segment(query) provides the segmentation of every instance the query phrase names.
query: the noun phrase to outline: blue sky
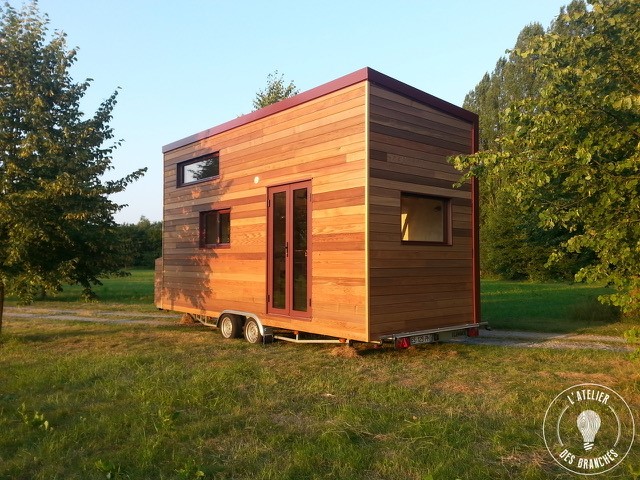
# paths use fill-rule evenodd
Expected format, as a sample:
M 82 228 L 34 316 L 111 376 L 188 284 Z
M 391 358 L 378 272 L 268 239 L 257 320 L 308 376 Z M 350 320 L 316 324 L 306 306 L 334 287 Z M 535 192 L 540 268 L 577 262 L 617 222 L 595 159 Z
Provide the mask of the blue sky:
M 84 0 L 39 0 L 40 10 L 50 16 L 50 29 L 65 31 L 69 47 L 79 47 L 78 61 L 71 72 L 76 80 L 94 79 L 82 107 L 88 115 L 119 86 L 121 90 L 111 125 L 124 144 L 114 154 L 112 177 L 121 177 L 140 167 L 149 167 L 145 177 L 114 198 L 117 202 L 130 204 L 115 219 L 120 222 L 135 222 L 143 215 L 152 220 L 162 220 L 162 146 L 251 111 L 256 92 L 265 87 L 267 75 L 277 69 L 304 91 L 367 66 L 460 106 L 465 96 L 515 41 L 520 30 L 529 23 L 539 22 L 546 28 L 568 0 L 478 0 L 316 1 L 183 0 L 179 2 L 140 0 L 109 0 L 91 3 Z M 12 0 L 8 3 L 18 7 L 23 2 Z

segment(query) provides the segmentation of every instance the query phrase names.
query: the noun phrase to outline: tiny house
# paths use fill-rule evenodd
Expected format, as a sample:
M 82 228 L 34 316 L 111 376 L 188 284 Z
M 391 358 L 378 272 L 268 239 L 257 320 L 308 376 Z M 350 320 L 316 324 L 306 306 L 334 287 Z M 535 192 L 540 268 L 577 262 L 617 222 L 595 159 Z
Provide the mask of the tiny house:
M 156 261 L 155 301 L 158 308 L 198 315 L 206 323 L 218 326 L 225 338 L 243 335 L 252 343 L 279 331 L 304 332 L 353 341 L 374 342 L 393 340 L 404 345 L 429 342 L 451 332 L 476 334 L 480 322 L 478 228 L 478 192 L 475 180 L 455 187 L 461 176 L 446 160 L 452 155 L 473 153 L 477 150 L 478 116 L 367 67 L 311 90 L 164 146 L 164 211 L 163 256 Z

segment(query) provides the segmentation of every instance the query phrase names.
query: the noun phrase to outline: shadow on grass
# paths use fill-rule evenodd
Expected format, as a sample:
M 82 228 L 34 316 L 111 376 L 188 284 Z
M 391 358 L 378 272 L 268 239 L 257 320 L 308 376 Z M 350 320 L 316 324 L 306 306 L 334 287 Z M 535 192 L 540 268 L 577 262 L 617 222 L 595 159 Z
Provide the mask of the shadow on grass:
M 603 305 L 597 300 L 599 296 L 611 294 L 612 290 L 605 287 L 583 284 L 522 282 L 491 280 L 482 280 L 482 319 L 496 329 L 532 331 L 555 333 L 575 333 L 588 331 L 597 332 L 611 332 L 622 327 L 620 313 L 616 308 Z
M 462 359 L 469 357 L 468 353 L 456 343 L 442 342 L 438 342 L 405 348 L 397 348 L 392 344 L 384 344 L 380 346 L 371 344 L 357 343 L 350 347 L 346 346 L 335 347 L 330 351 L 333 356 L 344 358 L 356 358 L 360 357 L 377 358 L 394 357 L 400 359 L 415 357 L 433 356 L 438 357 L 444 356 L 455 357 Z
M 88 337 L 96 338 L 101 337 L 109 337 L 114 333 L 107 331 L 66 330 L 59 330 L 61 331 L 49 332 L 23 333 L 12 333 L 2 334 L 5 340 L 11 340 L 21 344 L 36 343 L 50 343 L 54 341 L 73 339 L 74 338 L 80 339 Z

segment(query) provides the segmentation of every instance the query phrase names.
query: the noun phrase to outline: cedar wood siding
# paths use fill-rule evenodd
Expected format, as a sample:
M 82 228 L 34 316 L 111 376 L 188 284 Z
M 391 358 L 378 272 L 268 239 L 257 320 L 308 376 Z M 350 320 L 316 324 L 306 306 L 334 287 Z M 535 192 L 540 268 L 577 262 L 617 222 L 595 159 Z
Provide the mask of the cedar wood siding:
M 369 236 L 369 338 L 374 341 L 385 335 L 474 322 L 474 298 L 477 293 L 474 286 L 473 247 L 475 237 L 472 233 L 472 191 L 470 183 L 454 189 L 453 184 L 459 180 L 460 174 L 447 161 L 448 156 L 460 153 L 471 153 L 474 149 L 474 122 L 451 114 L 377 85 L 371 83 L 369 101 Z M 400 223 L 401 212 L 400 205 L 401 191 L 451 198 L 452 245 L 402 245 Z
M 156 301 L 159 307 L 184 312 L 216 316 L 225 308 L 255 313 L 267 325 L 358 340 L 367 340 L 366 323 L 365 214 L 366 158 L 365 125 L 367 84 L 365 80 L 280 110 L 220 131 L 207 132 L 194 136 L 192 142 L 179 141 L 164 148 L 164 213 L 163 258 L 157 262 L 158 290 Z M 267 187 L 311 180 L 312 222 L 311 252 L 312 256 L 312 320 L 299 320 L 266 315 L 267 269 Z M 228 248 L 199 248 L 199 212 L 204 211 L 230 208 L 231 242 Z M 211 152 L 219 152 L 220 175 L 217 179 L 177 188 L 177 164 Z

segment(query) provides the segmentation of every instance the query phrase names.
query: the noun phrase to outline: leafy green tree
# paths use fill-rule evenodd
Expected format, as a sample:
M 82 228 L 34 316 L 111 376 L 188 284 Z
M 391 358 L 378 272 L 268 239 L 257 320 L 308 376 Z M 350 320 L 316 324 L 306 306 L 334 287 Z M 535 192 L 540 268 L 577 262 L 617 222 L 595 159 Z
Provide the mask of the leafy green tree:
M 295 95 L 300 92 L 299 91 L 292 80 L 287 84 L 284 80 L 284 74 L 280 74 L 277 70 L 267 76 L 267 87 L 263 90 L 258 91 L 253 102 L 254 111 Z
M 509 186 L 518 172 L 512 165 L 499 170 L 484 170 L 480 176 L 481 214 L 481 268 L 484 273 L 509 279 L 540 278 L 550 275 L 543 267 L 551 252 L 550 247 L 539 243 L 549 240 L 547 235 L 538 235 L 537 219 L 514 201 Z M 503 117 L 503 112 L 512 104 L 527 97 L 537 96 L 537 79 L 535 70 L 529 59 L 523 59 L 511 52 L 507 57 L 500 58 L 491 74 L 487 73 L 475 88 L 466 96 L 463 107 L 480 114 L 480 151 L 499 150 L 500 146 L 497 139 L 514 128 Z M 519 33 L 514 49 L 526 48 L 532 40 L 544 34 L 544 28 L 536 23 L 527 26 Z
M 456 160 L 457 167 L 470 169 L 470 174 L 516 167 L 519 173 L 513 180 L 511 187 L 515 199 L 529 203 L 546 229 L 562 228 L 568 236 L 551 260 L 586 251 L 592 252 L 593 261 L 580 269 L 575 278 L 595 282 L 604 282 L 615 287 L 617 292 L 604 299 L 628 311 L 638 309 L 640 296 L 640 85 L 640 3 L 635 0 L 593 0 L 591 8 L 579 8 L 579 2 L 573 2 L 548 33 L 533 42 L 530 47 L 515 52 L 520 58 L 532 60 L 541 83 L 539 95 L 521 100 L 506 110 L 506 117 L 512 128 L 499 139 L 500 148 Z
M 143 216 L 137 223 L 120 225 L 118 229 L 121 237 L 121 245 L 126 255 L 126 267 L 133 267 L 154 268 L 155 263 L 155 259 L 162 256 L 162 222 L 152 222 Z
M 524 198 L 522 191 L 511 188 L 515 178 L 522 174 L 520 167 L 516 161 L 495 169 L 484 169 L 480 175 L 481 215 L 481 268 L 484 273 L 510 279 L 563 279 L 572 278 L 578 270 L 592 259 L 592 254 L 589 250 L 565 255 L 561 261 L 549 263 L 548 259 L 568 238 L 566 230 L 560 225 L 546 231 L 539 223 L 539 213 L 531 202 Z M 561 9 L 560 14 L 546 33 L 540 24 L 534 23 L 522 28 L 513 50 L 505 57 L 499 59 L 493 72 L 485 75 L 476 88 L 466 96 L 464 106 L 480 115 L 480 150 L 501 151 L 502 147 L 498 139 L 508 134 L 512 134 L 518 126 L 507 119 L 504 113 L 512 108 L 522 108 L 521 101 L 528 98 L 528 105 L 534 105 L 542 87 L 542 76 L 537 73 L 538 65 L 536 55 L 526 56 L 518 55 L 546 34 L 578 34 L 576 25 L 569 25 L 563 20 L 566 15 L 586 11 L 586 4 L 581 0 L 576 0 Z
M 48 17 L 40 13 L 36 1 L 17 10 L 7 4 L 0 9 L 0 327 L 5 291 L 13 293 L 26 303 L 43 290 L 60 291 L 62 284 L 81 284 L 87 297 L 93 296 L 92 285 L 100 284 L 98 276 L 121 273 L 122 257 L 117 241 L 118 234 L 113 215 L 123 207 L 108 199 L 110 195 L 124 190 L 127 185 L 141 176 L 146 169 L 138 170 L 120 180 L 104 181 L 102 175 L 111 168 L 112 152 L 120 142 L 105 145 L 114 135 L 109 124 L 116 101 L 116 91 L 103 102 L 92 117 L 86 118 L 80 109 L 80 101 L 90 85 L 90 80 L 74 83 L 69 71 L 76 60 L 76 51 L 67 49 L 64 33 L 48 34 Z

